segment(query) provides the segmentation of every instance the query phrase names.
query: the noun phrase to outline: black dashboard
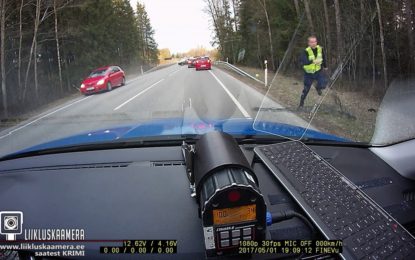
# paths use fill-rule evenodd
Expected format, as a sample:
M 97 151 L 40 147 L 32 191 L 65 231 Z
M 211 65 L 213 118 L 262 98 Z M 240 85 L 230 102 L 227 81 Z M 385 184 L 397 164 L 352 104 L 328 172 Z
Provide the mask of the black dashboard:
M 146 254 L 139 257 L 150 259 L 201 259 L 205 257 L 205 246 L 201 220 L 198 214 L 198 204 L 191 196 L 182 150 L 180 146 L 172 147 L 153 147 L 103 150 L 44 155 L 17 159 L 0 162 L 0 201 L 1 209 L 22 211 L 24 215 L 23 228 L 28 229 L 85 229 L 85 240 L 79 243 L 85 245 L 85 255 L 89 258 L 102 258 L 114 256 L 100 254 L 99 250 L 100 246 L 119 245 L 121 240 L 162 239 L 177 240 L 177 255 L 162 255 Z M 415 202 L 413 194 L 415 189 L 415 181 L 404 178 L 367 148 L 323 145 L 309 145 L 312 149 L 324 158 L 352 181 L 403 225 L 413 234 L 415 233 Z M 289 209 L 301 212 L 300 208 L 273 175 L 253 152 L 255 145 L 248 144 L 239 146 L 256 175 L 269 212 L 276 212 Z M 310 229 L 301 220 L 293 218 L 268 227 L 265 238 L 274 240 L 311 239 Z M 290 255 L 254 255 L 254 259 L 273 259 L 277 257 L 290 257 Z M 23 240 L 26 235 L 22 234 L 17 237 Z M 127 258 L 135 255 L 122 255 Z

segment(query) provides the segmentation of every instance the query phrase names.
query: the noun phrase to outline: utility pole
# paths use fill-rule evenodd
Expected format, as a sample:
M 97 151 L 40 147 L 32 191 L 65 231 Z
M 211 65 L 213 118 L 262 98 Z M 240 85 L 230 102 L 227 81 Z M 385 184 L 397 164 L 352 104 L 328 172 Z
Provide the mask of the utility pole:
M 267 62 L 268 64 L 267 60 L 264 61 L 265 67 L 265 85 L 266 89 L 268 85 L 268 77 Z

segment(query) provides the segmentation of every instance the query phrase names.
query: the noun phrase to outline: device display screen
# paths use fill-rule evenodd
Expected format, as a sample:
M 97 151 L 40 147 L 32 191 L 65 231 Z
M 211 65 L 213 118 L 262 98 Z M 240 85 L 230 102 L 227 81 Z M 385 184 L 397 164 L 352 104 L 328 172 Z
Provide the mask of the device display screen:
M 238 223 L 240 222 L 251 221 L 256 220 L 256 204 L 251 204 L 253 205 L 249 205 L 232 208 L 216 209 L 213 210 L 213 224 L 219 225 L 224 224 Z

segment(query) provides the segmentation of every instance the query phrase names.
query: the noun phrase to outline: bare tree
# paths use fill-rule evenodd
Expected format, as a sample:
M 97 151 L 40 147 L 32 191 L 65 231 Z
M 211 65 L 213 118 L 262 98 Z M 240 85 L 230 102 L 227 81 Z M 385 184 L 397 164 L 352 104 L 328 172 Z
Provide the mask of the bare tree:
M 19 11 L 19 40 L 18 59 L 18 87 L 20 91 L 22 86 L 21 81 L 21 65 L 22 61 L 21 57 L 22 53 L 22 41 L 23 37 L 22 30 L 23 23 L 22 22 L 22 13 L 24 5 L 24 0 L 21 0 Z
M 234 23 L 234 27 L 235 31 L 238 31 L 239 19 L 239 12 L 237 8 L 238 5 L 239 7 L 239 0 L 232 0 L 233 17 Z
M 1 58 L 0 62 L 1 70 L 1 87 L 2 101 L 4 114 L 5 118 L 8 118 L 8 105 L 6 81 L 5 55 L 5 35 L 6 13 L 6 0 L 0 0 L 0 54 Z
M 329 60 L 331 48 L 331 31 L 329 17 L 327 5 L 327 0 L 323 0 L 323 6 L 325 18 L 326 36 L 327 45 L 325 50 L 327 59 L 327 64 L 330 65 L 330 60 Z
M 378 16 L 379 30 L 380 38 L 381 50 L 383 66 L 384 80 L 384 87 L 386 90 L 388 85 L 387 66 L 386 57 L 384 43 L 384 38 L 383 27 L 381 11 L 380 5 L 378 0 L 376 0 L 376 4 Z
M 372 47 L 371 45 L 372 53 L 371 61 L 372 69 L 372 90 L 374 90 L 376 81 L 376 73 L 375 60 L 376 44 L 375 37 L 374 26 L 372 22 L 371 24 L 371 37 Z
M 36 5 L 35 18 L 33 32 L 33 37 L 31 46 L 30 51 L 29 58 L 26 70 L 25 77 L 24 87 L 23 90 L 22 97 L 23 101 L 26 98 L 27 86 L 32 59 L 34 54 L 36 55 L 36 44 L 37 34 L 39 26 L 40 20 L 40 14 L 41 0 L 36 0 Z M 35 58 L 35 65 L 36 63 L 36 56 Z M 37 89 L 37 85 L 35 88 Z
M 298 17 L 300 17 L 301 16 L 300 11 L 299 3 L 298 0 L 294 0 L 294 4 L 297 16 Z
M 304 0 L 304 4 L 306 15 L 308 21 L 309 27 L 311 33 L 315 33 L 315 29 L 311 13 L 309 2 L 308 0 Z
M 343 44 L 341 28 L 341 15 L 339 0 L 334 0 L 335 12 L 336 27 L 337 53 L 337 62 L 340 62 L 341 60 L 343 48 Z
M 56 5 L 57 0 L 54 0 L 53 5 L 54 18 L 55 36 L 56 45 L 57 53 L 58 68 L 59 74 L 59 81 L 60 91 L 63 92 L 62 74 L 61 59 L 60 52 L 60 48 L 58 32 L 58 26 L 57 9 Z
M 404 5 L 405 3 L 405 16 L 407 24 L 407 34 L 409 46 L 409 63 L 408 68 L 409 66 L 409 71 L 412 72 L 414 64 L 414 53 L 415 49 L 414 40 L 413 19 L 412 8 L 412 4 L 411 0 L 405 0 Z
M 38 86 L 37 63 L 37 42 L 38 30 L 40 25 L 47 17 L 51 15 L 51 12 L 48 13 L 48 6 L 45 10 L 42 16 L 42 19 L 41 16 L 42 0 L 36 0 L 35 21 L 34 19 L 33 35 L 31 47 L 29 57 L 29 59 L 26 71 L 25 78 L 24 86 L 22 95 L 23 101 L 26 97 L 27 91 L 27 86 L 29 75 L 31 64 L 33 58 L 34 56 L 34 74 L 35 94 L 37 98 L 38 96 Z
M 360 0 L 360 32 L 362 33 L 364 29 L 365 10 L 364 1 L 365 0 Z M 363 44 L 360 44 L 359 47 L 359 63 L 358 78 L 361 79 L 363 74 Z
M 222 32 L 218 21 L 217 10 L 215 5 L 214 0 L 206 0 L 208 9 L 207 10 L 207 11 L 210 15 L 212 18 L 216 33 L 218 38 L 219 44 L 219 45 L 222 49 L 222 52 L 225 53 L 225 48 L 224 41 L 222 37 Z
M 273 44 L 272 39 L 272 33 L 269 18 L 266 4 L 266 0 L 258 0 L 260 4 L 263 9 L 265 16 L 267 24 L 269 40 L 270 48 L 271 62 L 272 68 L 274 71 L 276 70 L 275 61 Z

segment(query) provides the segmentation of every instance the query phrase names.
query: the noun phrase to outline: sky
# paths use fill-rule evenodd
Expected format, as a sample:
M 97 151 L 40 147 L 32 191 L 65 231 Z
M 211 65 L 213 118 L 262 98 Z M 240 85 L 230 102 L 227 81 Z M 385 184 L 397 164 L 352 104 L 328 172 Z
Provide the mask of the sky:
M 152 25 L 155 31 L 155 39 L 160 49 L 165 48 L 169 48 L 171 53 L 184 52 L 197 47 L 202 46 L 208 49 L 212 48 L 210 43 L 212 40 L 212 32 L 210 29 L 209 15 L 204 12 L 205 4 L 203 0 L 130 0 L 132 6 L 135 10 L 137 1 L 144 3 Z

